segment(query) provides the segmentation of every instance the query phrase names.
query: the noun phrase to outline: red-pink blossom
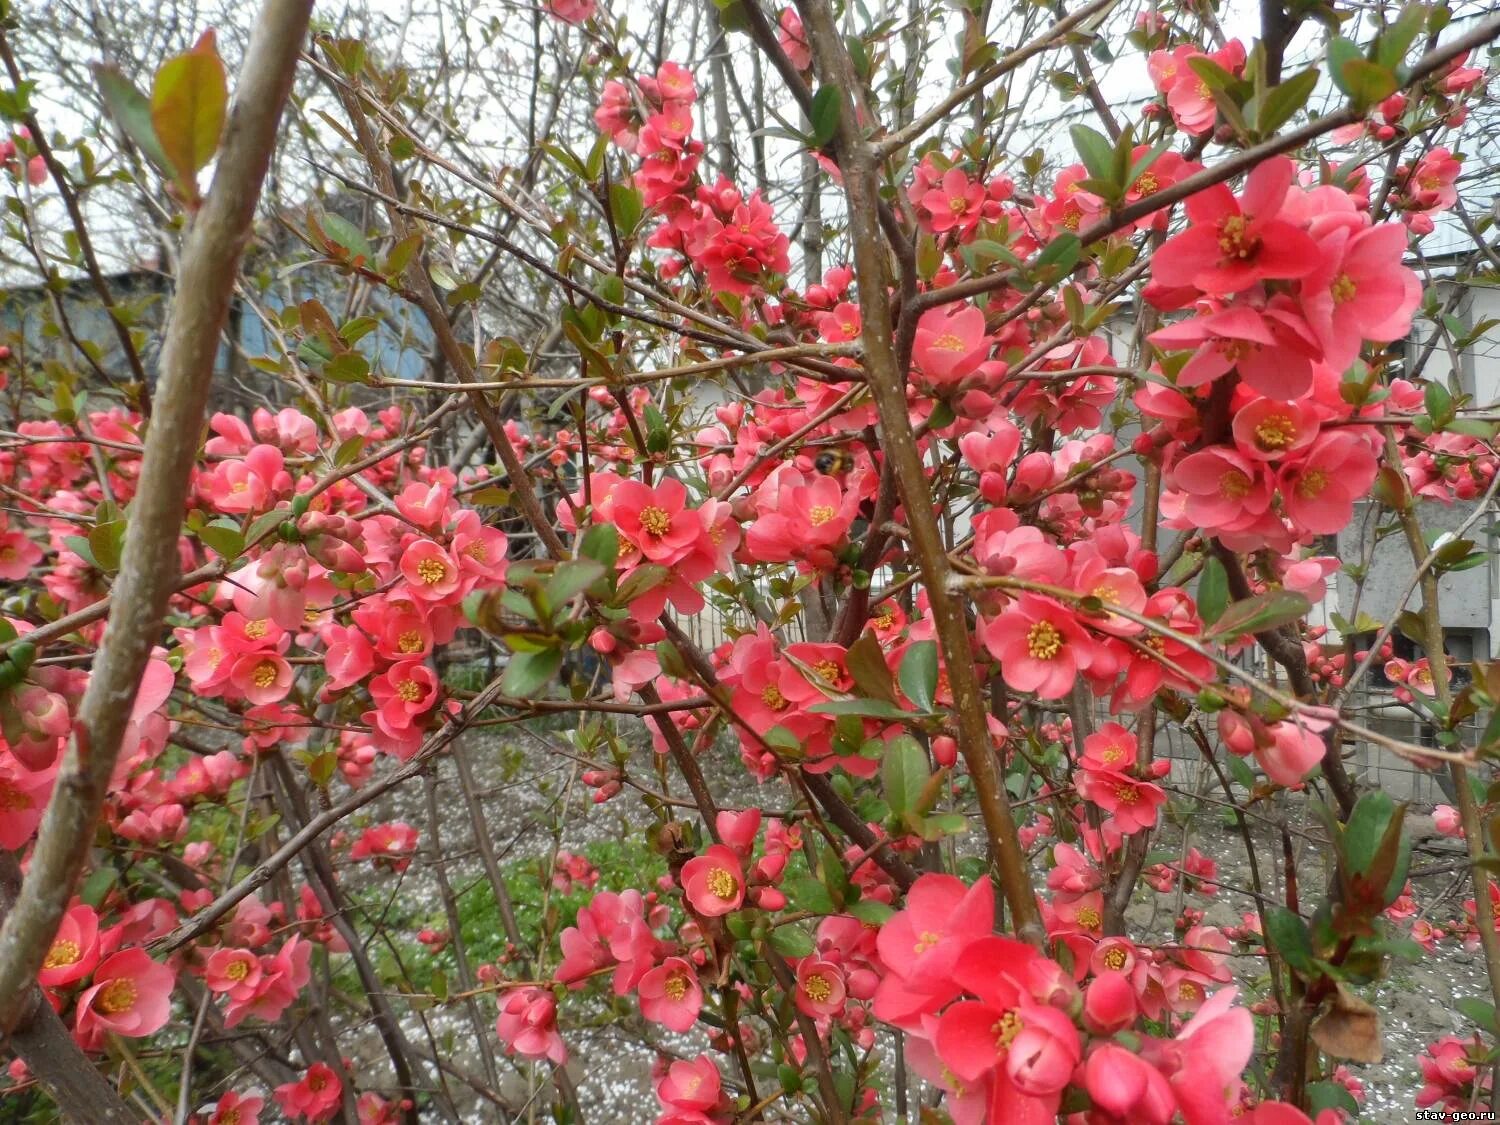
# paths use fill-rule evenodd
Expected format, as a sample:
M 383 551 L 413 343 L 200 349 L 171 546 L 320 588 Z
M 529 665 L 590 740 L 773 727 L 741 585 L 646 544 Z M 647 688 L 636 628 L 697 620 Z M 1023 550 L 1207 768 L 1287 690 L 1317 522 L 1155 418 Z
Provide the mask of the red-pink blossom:
M 314 1062 L 298 1080 L 277 1086 L 274 1091 L 275 1100 L 285 1114 L 294 1121 L 322 1122 L 331 1119 L 341 1106 L 343 1082 L 338 1073 L 326 1063 Z
M 1080 670 L 1088 669 L 1093 658 L 1095 645 L 1072 612 L 1056 601 L 1025 592 L 1015 604 L 980 625 L 980 638 L 997 663 L 1005 683 L 1015 691 L 1034 693 L 1044 699 L 1060 699 L 1070 692 Z
M 1215 185 L 1189 197 L 1185 205 L 1191 224 L 1186 231 L 1168 240 L 1152 259 L 1153 280 L 1165 286 L 1192 286 L 1212 295 L 1234 294 L 1261 280 L 1302 278 L 1317 267 L 1317 247 L 1305 231 L 1278 216 L 1295 175 L 1292 163 L 1287 157 L 1275 157 L 1257 165 L 1247 178 L 1243 194 L 1238 200 L 1224 184 Z
M 76 1034 L 86 1044 L 93 1044 L 108 1031 L 128 1038 L 151 1035 L 167 1023 L 171 1011 L 171 993 L 175 980 L 173 969 L 152 960 L 143 949 L 131 948 L 114 954 L 103 960 L 94 971 L 91 986 L 80 995 L 77 1004 Z
M 702 855 L 690 860 L 682 867 L 681 880 L 687 902 L 695 912 L 705 917 L 716 917 L 739 909 L 744 900 L 745 884 L 739 858 L 732 849 L 723 845 L 713 845 Z
M 568 1052 L 556 1027 L 556 1004 L 551 992 L 534 987 L 524 986 L 510 989 L 500 996 L 500 1011 L 496 1027 L 498 1037 L 510 1053 L 533 1059 L 546 1058 L 559 1066 L 566 1062 Z
M 703 995 L 696 971 L 689 961 L 681 957 L 669 957 L 660 965 L 643 976 L 638 984 L 641 1012 L 644 1017 L 677 1032 L 685 1032 L 695 1024 L 702 1006 Z
M 97 912 L 87 904 L 77 903 L 65 913 L 46 955 L 36 980 L 45 988 L 59 988 L 81 980 L 94 970 L 101 956 L 99 941 L 99 920 Z

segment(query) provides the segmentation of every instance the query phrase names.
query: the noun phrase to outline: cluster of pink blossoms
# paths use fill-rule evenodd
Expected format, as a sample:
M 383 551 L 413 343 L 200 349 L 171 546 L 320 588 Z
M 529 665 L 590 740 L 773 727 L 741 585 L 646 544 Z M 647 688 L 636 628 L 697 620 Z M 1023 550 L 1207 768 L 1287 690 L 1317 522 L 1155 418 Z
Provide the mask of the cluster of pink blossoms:
M 697 168 L 704 145 L 691 137 L 696 89 L 691 73 L 673 62 L 664 62 L 653 77 L 637 76 L 630 85 L 615 79 L 607 82 L 594 120 L 615 144 L 632 151 L 642 161 L 633 181 L 647 206 L 657 209 L 663 220 L 648 240 L 650 246 L 679 254 L 663 266 L 663 276 L 673 277 L 689 262 L 702 271 L 709 291 L 745 295 L 789 270 L 788 237 L 778 228 L 771 208 L 758 191 L 746 198 L 725 178 L 710 186 L 698 180 Z M 638 108 L 643 103 L 649 111 L 643 118 Z
M 1051 1122 L 1059 1115 L 1065 1090 L 1082 1090 L 1092 1104 L 1082 1119 L 1093 1125 L 1166 1125 L 1179 1115 L 1191 1122 L 1306 1123 L 1300 1111 L 1275 1103 L 1252 1105 L 1240 1075 L 1255 1045 L 1251 1013 L 1233 1005 L 1236 990 L 1229 986 L 1209 995 L 1194 981 L 1192 1015 L 1170 1039 L 1137 1033 L 1133 1050 L 1116 1041 L 1115 1034 L 1132 1026 L 1150 997 L 1149 974 L 1140 952 L 1123 939 L 1102 940 L 1069 971 L 1024 943 L 993 935 L 993 890 L 985 879 L 969 887 L 951 876 L 925 875 L 909 891 L 905 908 L 882 926 L 876 944 L 886 971 L 874 996 L 874 1015 L 906 1031 L 908 1060 L 921 1076 L 948 1092 L 947 1109 L 959 1125 L 993 1122 Z M 1207 952 L 1209 981 L 1227 980 L 1221 954 Z M 1158 1021 L 1171 1005 L 1171 991 L 1154 999 Z M 1194 953 L 1202 938 L 1194 933 L 1185 943 Z
M 1387 342 L 1404 337 L 1420 299 L 1420 284 L 1403 262 L 1407 234 L 1400 224 L 1373 224 L 1346 191 L 1326 185 L 1307 190 L 1294 187 L 1292 162 L 1278 157 L 1255 168 L 1238 198 L 1220 184 L 1188 199 L 1189 228 L 1167 241 L 1154 258 L 1147 296 L 1159 309 L 1192 309 L 1192 315 L 1153 333 L 1151 343 L 1174 356 L 1171 381 L 1145 387 L 1135 395 L 1140 410 L 1163 423 L 1142 445 L 1159 448 L 1169 485 L 1161 501 L 1167 527 L 1205 529 L 1232 549 L 1289 552 L 1293 545 L 1347 526 L 1354 501 L 1367 492 L 1376 472 L 1380 433 L 1357 424 L 1360 412 L 1340 395 L 1340 381 L 1366 341 Z M 1233 371 L 1239 378 L 1229 392 L 1230 434 L 1210 444 L 1202 444 L 1202 416 L 1195 400 L 1217 392 L 1219 380 Z

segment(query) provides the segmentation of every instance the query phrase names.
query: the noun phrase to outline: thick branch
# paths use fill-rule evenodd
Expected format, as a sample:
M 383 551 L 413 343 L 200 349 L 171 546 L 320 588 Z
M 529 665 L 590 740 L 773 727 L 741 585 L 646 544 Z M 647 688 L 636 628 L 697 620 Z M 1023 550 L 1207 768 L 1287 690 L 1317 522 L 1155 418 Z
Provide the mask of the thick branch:
M 1042 933 L 1033 890 L 988 729 L 982 689 L 976 670 L 964 608 L 949 586 L 950 568 L 909 414 L 904 373 L 899 365 L 891 333 L 890 284 L 877 216 L 878 184 L 875 156 L 853 123 L 855 107 L 847 92 L 855 86 L 849 62 L 826 1 L 811 0 L 803 5 L 810 42 L 822 82 L 847 91 L 839 123 L 839 156 L 848 208 L 861 306 L 868 382 L 876 403 L 885 455 L 893 467 L 911 534 L 911 547 L 919 565 L 952 690 L 963 755 L 978 794 L 992 862 L 1019 932 L 1032 941 L 1040 941 Z
M 0 1027 L 14 1027 L 25 996 L 51 943 L 87 857 L 137 689 L 178 577 L 178 540 L 216 355 L 239 264 L 271 157 L 313 0 L 267 0 L 256 24 L 226 128 L 212 187 L 187 240 L 161 358 L 157 409 L 146 438 L 138 493 L 129 508 L 129 524 L 105 634 L 20 895 L 0 931 Z

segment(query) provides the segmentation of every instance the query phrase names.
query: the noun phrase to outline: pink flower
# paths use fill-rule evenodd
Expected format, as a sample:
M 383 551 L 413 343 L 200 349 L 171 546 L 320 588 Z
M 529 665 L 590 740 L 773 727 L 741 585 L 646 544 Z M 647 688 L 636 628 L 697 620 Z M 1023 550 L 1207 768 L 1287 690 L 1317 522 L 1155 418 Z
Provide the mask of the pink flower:
M 206 966 L 205 983 L 212 993 L 228 993 L 232 1000 L 243 1001 L 254 997 L 262 978 L 262 968 L 260 960 L 252 951 L 245 949 L 220 948 L 213 953 Z
M 387 866 L 391 871 L 402 872 L 408 868 L 418 843 L 418 833 L 411 825 L 399 821 L 374 826 L 365 830 L 350 851 L 350 858 L 354 860 L 371 859 L 379 866 Z
M 171 994 L 176 976 L 171 969 L 155 962 L 141 948 L 131 948 L 108 957 L 95 969 L 92 985 L 80 995 L 77 1004 L 77 1034 L 83 1043 L 92 1044 L 107 1031 L 132 1038 L 150 1035 L 167 1024 L 171 1010 Z
M 797 969 L 795 1003 L 804 1014 L 817 1018 L 836 1016 L 843 1011 L 846 993 L 844 970 L 836 963 L 820 959 L 814 954 L 802 959 Z
M 377 709 L 376 715 L 381 726 L 388 731 L 399 732 L 411 728 L 421 716 L 431 710 L 437 701 L 439 686 L 436 674 L 429 666 L 417 661 L 404 661 L 390 667 L 383 674 L 372 679 L 369 684 L 369 691 Z
M 829 568 L 836 562 L 833 549 L 842 542 L 858 511 L 860 496 L 854 489 L 844 490 L 837 479 L 829 475 L 817 474 L 807 477 L 789 465 L 776 469 L 752 496 L 757 517 L 746 532 L 745 549 L 753 562 L 784 562 L 800 559 L 820 568 Z
M 496 1028 L 497 1034 L 509 1053 L 532 1059 L 546 1058 L 559 1066 L 566 1062 L 567 1051 L 556 1026 L 556 1005 L 551 992 L 528 986 L 511 989 L 502 994 Z
M 1079 794 L 1110 814 L 1112 822 L 1120 833 L 1127 835 L 1153 828 L 1157 822 L 1159 810 L 1166 800 L 1165 792 L 1158 786 L 1129 776 L 1121 772 L 1084 769 L 1076 776 L 1076 784 Z
M 669 566 L 679 562 L 694 552 L 703 529 L 695 513 L 686 508 L 687 490 L 677 478 L 665 477 L 653 488 L 633 479 L 621 481 L 610 496 L 613 520 L 622 538 L 637 548 L 642 556 L 649 561 Z
M 615 965 L 614 992 L 620 996 L 632 990 L 653 965 L 659 943 L 644 919 L 644 902 L 639 891 L 629 890 L 619 893 L 601 892 L 578 912 L 576 926 L 565 929 L 559 938 L 564 960 L 555 969 L 555 980 L 580 988 L 585 979 L 596 970 Z
M 1089 984 L 1084 994 L 1083 1019 L 1089 1030 L 1098 1036 L 1109 1036 L 1132 1025 L 1139 1011 L 1135 989 L 1127 975 L 1122 972 L 1105 972 L 1096 976 Z
M 941 387 L 952 386 L 976 371 L 988 354 L 994 341 L 985 334 L 984 314 L 976 307 L 959 302 L 925 312 L 918 321 L 913 347 L 913 359 L 924 376 L 933 384 Z
M 1083 1067 L 1082 1084 L 1097 1107 L 1112 1116 L 1114 1120 L 1140 1125 L 1166 1125 L 1176 1115 L 1176 1100 L 1167 1081 L 1157 1069 L 1134 1052 L 1113 1043 L 1104 1043 L 1094 1048 Z
M 596 10 L 595 0 L 547 0 L 547 8 L 550 13 L 568 24 L 575 25 L 582 23 L 593 17 Z
M 1243 290 L 1261 280 L 1302 278 L 1317 267 L 1317 246 L 1305 231 L 1278 217 L 1295 172 L 1291 160 L 1277 156 L 1258 165 L 1247 178 L 1243 195 L 1237 200 L 1227 186 L 1218 184 L 1188 198 L 1185 205 L 1191 224 L 1186 231 L 1168 240 L 1152 259 L 1153 281 L 1168 287 L 1191 286 L 1210 294 L 1227 295 Z
M 1150 341 L 1164 350 L 1196 349 L 1176 377 L 1178 387 L 1194 388 L 1218 378 L 1232 370 L 1237 370 L 1243 381 L 1262 394 L 1278 399 L 1291 399 L 1305 394 L 1313 384 L 1313 359 L 1318 358 L 1319 348 L 1313 332 L 1289 298 L 1279 296 L 1260 308 L 1246 301 L 1205 311 L 1152 333 Z
M 1458 810 L 1451 805 L 1441 804 L 1434 807 L 1433 816 L 1435 827 L 1440 835 L 1455 838 L 1462 838 L 1463 830 Z
M 1257 760 L 1270 779 L 1277 784 L 1290 787 L 1299 785 L 1314 766 L 1321 761 L 1325 749 L 1321 738 L 1306 725 L 1310 720 L 1303 720 L 1301 724 L 1293 722 L 1278 722 L 1267 727 L 1272 740 L 1269 746 L 1256 746 L 1255 753 Z
M 1321 434 L 1301 458 L 1281 469 L 1279 484 L 1287 516 L 1301 531 L 1314 534 L 1334 534 L 1347 526 L 1352 517 L 1354 501 L 1366 494 L 1378 470 L 1376 458 L 1365 439 L 1346 430 Z
M 101 955 L 98 938 L 98 915 L 92 907 L 80 903 L 66 911 L 36 979 L 44 988 L 57 989 L 85 978 L 98 964 Z
M 1270 508 L 1272 496 L 1271 479 L 1253 462 L 1234 449 L 1214 446 L 1189 454 L 1174 465 L 1170 474 L 1171 485 L 1185 494 L 1184 514 L 1191 523 L 1209 530 L 1237 530 L 1265 514 Z
M 284 1113 L 293 1120 L 304 1119 L 312 1123 L 331 1119 L 342 1103 L 342 1079 L 330 1066 L 322 1062 L 315 1062 L 307 1070 L 301 1079 L 278 1086 L 274 1089 L 274 1097 Z
M 279 655 L 269 652 L 260 652 L 240 656 L 231 666 L 229 681 L 244 698 L 256 705 L 275 703 L 285 698 L 291 690 L 294 675 L 291 665 Z
M 245 1097 L 234 1091 L 226 1091 L 219 1099 L 215 1106 L 213 1114 L 208 1118 L 208 1125 L 259 1125 L 259 1114 L 264 1105 L 264 1099 L 259 1097 Z
M 1287 458 L 1310 445 L 1318 436 L 1318 425 L 1311 412 L 1294 402 L 1284 402 L 1258 397 L 1236 412 L 1232 425 L 1232 432 L 1239 451 L 1252 460 L 1275 461 Z
M 962 1082 L 973 1083 L 987 1078 L 990 1084 L 989 1112 L 991 1121 L 1045 1121 L 1057 1113 L 1061 1092 L 1082 1054 L 1077 1029 L 1061 1011 L 1034 1003 L 1025 988 L 1028 971 L 1039 958 L 1030 945 L 991 935 L 971 943 L 954 965 L 953 978 L 978 1000 L 956 1002 L 939 1015 L 934 1043 L 940 1058 Z
M 660 966 L 645 974 L 638 986 L 642 1016 L 679 1033 L 687 1031 L 696 1022 L 702 1006 L 703 996 L 696 972 L 692 964 L 682 957 L 669 957 Z
M 994 890 L 989 878 L 980 878 L 971 888 L 952 875 L 924 874 L 914 883 L 907 896 L 904 910 L 889 918 L 879 931 L 876 948 L 888 970 L 875 996 L 874 1011 L 877 1018 L 907 1030 L 921 1030 L 921 1015 L 935 1012 L 961 991 L 951 978 L 955 962 L 970 944 L 994 931 Z
M 980 625 L 980 638 L 998 664 L 1005 683 L 1015 691 L 1032 692 L 1044 699 L 1061 699 L 1071 690 L 1078 672 L 1088 668 L 1093 659 L 1094 643 L 1069 610 L 1054 601 L 1029 593 L 1023 593 L 1015 604 Z
M 739 858 L 732 849 L 723 845 L 712 845 L 707 851 L 684 864 L 681 874 L 682 886 L 688 903 L 695 912 L 705 917 L 717 917 L 739 909 L 744 900 L 745 886 Z
M 1233 1006 L 1237 989 L 1227 988 L 1219 991 L 1206 1001 L 1166 1051 L 1168 1060 L 1177 1062 L 1168 1078 L 1187 1122 L 1224 1121 L 1226 1112 L 1236 1103 L 1242 1083 L 1240 1077 L 1254 1047 L 1254 1024 L 1248 1009 Z
M 659 1119 L 659 1123 L 700 1123 L 715 1120 L 717 1114 L 725 1110 L 721 1076 L 711 1057 L 705 1053 L 691 1060 L 681 1059 L 672 1061 L 657 1080 L 655 1088 L 658 1097 L 666 1111 Z
M 225 1026 L 235 1027 L 247 1016 L 253 1015 L 268 1022 L 278 1019 L 293 1002 L 310 979 L 309 960 L 311 945 L 300 937 L 295 936 L 285 942 L 275 956 L 260 957 L 258 982 L 249 995 L 230 990 L 225 1011 Z
M 931 229 L 936 233 L 942 233 L 956 228 L 965 231 L 971 230 L 983 218 L 982 207 L 986 197 L 983 184 L 971 182 L 961 169 L 953 167 L 945 173 L 939 186 L 931 189 L 922 196 L 920 205 L 932 214 Z
M 811 69 L 812 60 L 805 33 L 800 17 L 794 8 L 786 7 L 780 14 L 778 22 L 778 42 L 798 72 L 805 72 Z
M 0 810 L 4 810 L 4 815 L 0 817 L 0 848 L 15 850 L 26 844 L 39 823 L 54 785 L 57 770 L 55 763 L 46 769 L 35 771 L 23 767 L 12 754 L 0 752 Z
M 1017 1017 L 1021 1027 L 1011 1039 L 1006 1055 L 1007 1074 L 1021 1094 L 1034 1098 L 1044 1098 L 1057 1095 L 1066 1086 L 1081 1058 L 1081 1043 L 1077 1028 L 1065 1013 L 1055 1007 L 1027 1004 L 1022 1006 Z
M 445 549 L 430 539 L 415 537 L 403 549 L 399 565 L 402 576 L 406 579 L 408 592 L 423 601 L 438 602 L 449 599 L 461 590 L 461 573 Z
M 26 577 L 44 556 L 42 548 L 31 540 L 21 531 L 6 530 L 6 522 L 0 518 L 0 579 L 16 581 Z
M 1341 223 L 1320 240 L 1319 268 L 1302 280 L 1301 307 L 1322 347 L 1325 364 L 1342 373 L 1357 357 L 1362 341 L 1371 340 L 1383 343 L 1404 338 L 1410 329 L 1412 314 L 1421 303 L 1422 287 L 1415 273 L 1403 264 L 1408 232 L 1399 224 L 1389 223 L 1357 230 Z

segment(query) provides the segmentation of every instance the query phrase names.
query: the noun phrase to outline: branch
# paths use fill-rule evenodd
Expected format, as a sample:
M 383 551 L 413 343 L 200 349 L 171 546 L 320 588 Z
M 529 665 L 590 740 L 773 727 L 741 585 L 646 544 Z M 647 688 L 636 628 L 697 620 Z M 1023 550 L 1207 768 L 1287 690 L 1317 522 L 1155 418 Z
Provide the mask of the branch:
M 1108 214 L 1076 234 L 1084 247 L 1118 231 L 1146 216 L 1247 171 L 1270 158 L 1291 151 L 1335 129 L 1361 120 L 1365 114 L 1354 106 L 1346 106 L 1315 119 L 1297 129 L 1255 145 L 1131 205 Z M 1472 30 L 1425 54 L 1411 70 L 1403 89 L 1410 89 L 1454 59 L 1500 36 L 1500 14 L 1476 24 Z M 920 311 L 987 293 L 1013 284 L 1016 272 L 1007 270 L 924 292 L 917 299 Z
M 157 410 L 146 438 L 139 487 L 133 504 L 106 630 L 20 895 L 0 930 L 0 1027 L 13 1028 L 86 862 L 138 686 L 178 577 L 178 545 L 183 514 L 219 342 L 243 249 L 247 242 L 313 0 L 266 0 L 247 51 L 210 193 L 188 237 L 161 358 Z
M 826 0 L 808 0 L 802 5 L 810 44 L 823 83 L 845 90 L 837 153 L 844 179 L 861 305 L 868 384 L 877 407 L 885 455 L 891 462 L 911 533 L 911 543 L 930 601 L 930 610 L 952 690 L 961 750 L 978 794 L 992 864 L 1010 908 L 1017 933 L 1037 944 L 1043 939 L 1036 900 L 989 732 L 963 604 L 950 587 L 951 572 L 908 410 L 906 383 L 892 338 L 887 260 L 877 216 L 878 189 L 875 154 L 855 127 L 852 68 Z

